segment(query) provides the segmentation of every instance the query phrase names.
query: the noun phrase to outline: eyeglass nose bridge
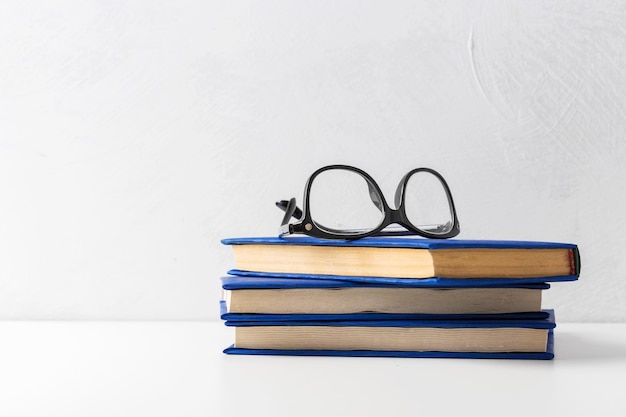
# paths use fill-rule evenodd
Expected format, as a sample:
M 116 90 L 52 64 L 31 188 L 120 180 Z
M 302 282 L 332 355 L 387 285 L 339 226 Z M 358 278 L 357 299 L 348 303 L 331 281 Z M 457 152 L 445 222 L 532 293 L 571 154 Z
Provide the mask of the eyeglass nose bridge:
M 416 228 L 411 225 L 406 216 L 406 213 L 402 207 L 396 208 L 387 207 L 384 220 L 381 224 L 381 226 L 383 229 L 391 225 L 397 224 L 409 230 L 413 230 Z

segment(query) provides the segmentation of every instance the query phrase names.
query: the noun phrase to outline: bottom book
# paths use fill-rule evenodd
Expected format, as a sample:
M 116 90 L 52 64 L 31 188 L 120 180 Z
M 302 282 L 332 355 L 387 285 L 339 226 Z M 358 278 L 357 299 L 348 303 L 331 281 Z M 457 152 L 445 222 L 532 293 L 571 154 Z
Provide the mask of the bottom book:
M 545 319 L 511 320 L 397 320 L 317 322 L 313 321 L 251 322 L 240 321 L 232 322 L 227 321 L 225 325 L 235 327 L 235 344 L 223 351 L 229 354 L 320 356 L 369 356 L 486 358 L 519 359 L 552 359 L 554 355 L 553 347 L 554 311 L 546 310 L 550 316 Z

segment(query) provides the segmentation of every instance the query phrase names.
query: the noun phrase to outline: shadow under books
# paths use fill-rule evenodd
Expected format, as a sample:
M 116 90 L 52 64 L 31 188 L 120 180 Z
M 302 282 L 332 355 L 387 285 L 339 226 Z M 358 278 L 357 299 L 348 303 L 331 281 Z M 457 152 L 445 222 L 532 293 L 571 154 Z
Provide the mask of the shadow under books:
M 592 334 L 581 334 L 565 332 L 555 333 L 555 344 L 557 348 L 555 357 L 559 360 L 584 360 L 603 361 L 626 360 L 626 343 L 618 341 L 613 342 L 605 340 L 594 340 Z

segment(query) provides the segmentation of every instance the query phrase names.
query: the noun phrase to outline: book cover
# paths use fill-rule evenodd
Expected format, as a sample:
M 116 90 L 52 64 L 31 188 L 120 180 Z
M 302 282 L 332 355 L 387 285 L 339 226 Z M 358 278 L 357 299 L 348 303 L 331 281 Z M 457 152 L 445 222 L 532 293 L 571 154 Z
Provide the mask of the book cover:
M 317 246 L 335 246 L 397 248 L 449 249 L 473 248 L 510 249 L 524 248 L 531 249 L 576 249 L 577 245 L 569 243 L 539 241 L 493 240 L 482 239 L 478 240 L 458 239 L 430 239 L 415 237 L 369 237 L 353 240 L 323 239 L 308 237 L 241 237 L 221 239 L 221 244 L 228 245 L 261 244 L 266 245 L 294 245 Z
M 351 280 L 339 279 L 330 279 L 318 278 L 314 279 L 302 278 L 290 278 L 272 276 L 268 274 L 254 275 L 245 274 L 241 275 L 234 275 L 221 277 L 222 288 L 227 290 L 248 289 L 275 289 L 298 288 L 353 288 L 357 287 L 376 288 L 396 288 L 401 287 L 405 284 L 410 287 L 418 284 L 412 280 L 397 280 L 400 282 L 394 283 L 373 281 L 371 282 L 356 282 Z M 508 279 L 504 286 L 500 281 L 493 283 L 483 283 L 482 286 L 497 288 L 503 287 L 540 289 L 545 290 L 550 288 L 550 284 L 544 282 L 520 284 L 521 283 L 511 283 Z M 450 288 L 458 288 L 457 280 L 450 280 L 452 285 Z
M 304 321 L 295 319 L 291 320 L 276 322 L 242 321 L 226 321 L 224 325 L 233 327 L 242 326 L 256 326 L 261 325 L 266 326 L 324 326 L 345 327 L 356 326 L 379 327 L 394 327 L 411 328 L 420 327 L 443 328 L 521 328 L 544 329 L 552 329 L 556 327 L 554 310 L 545 308 L 542 312 L 546 313 L 546 317 L 542 319 L 517 318 L 508 320 L 493 318 L 486 319 L 466 318 L 432 320 L 428 319 L 412 320 L 382 320 L 360 321 L 344 320 L 346 321 Z
M 237 269 L 232 269 L 226 272 L 230 275 L 246 278 L 252 277 L 267 278 L 301 279 L 312 280 L 326 280 L 346 281 L 361 284 L 396 285 L 400 285 L 408 287 L 461 288 L 484 286 L 489 287 L 495 287 L 507 285 L 517 285 L 540 284 L 550 282 L 558 282 L 577 281 L 578 275 L 553 276 L 545 277 L 513 278 L 448 278 L 436 276 L 428 278 L 396 278 L 381 276 L 359 276 L 324 274 L 313 274 L 278 272 L 267 272 L 249 271 Z

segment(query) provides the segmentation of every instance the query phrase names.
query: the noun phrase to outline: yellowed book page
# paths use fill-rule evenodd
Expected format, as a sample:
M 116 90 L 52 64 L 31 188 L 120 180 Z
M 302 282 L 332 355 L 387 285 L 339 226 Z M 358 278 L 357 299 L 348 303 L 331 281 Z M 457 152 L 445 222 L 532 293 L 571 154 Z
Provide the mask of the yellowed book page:
M 415 351 L 470 352 L 542 352 L 546 351 L 548 330 L 542 329 L 512 328 L 421 328 L 375 327 L 291 326 L 243 326 L 236 328 L 236 347 L 252 349 L 323 350 L 370 350 Z
M 496 314 L 537 311 L 541 309 L 542 291 L 537 289 L 515 288 L 474 288 L 452 289 L 402 288 L 340 288 L 332 289 L 311 288 L 297 289 L 245 289 L 228 291 L 224 298 L 229 301 L 229 312 L 236 313 L 295 314 L 343 314 L 368 312 L 418 314 Z
M 352 247 L 267 245 L 233 245 L 236 264 L 238 269 L 261 272 L 359 276 L 389 277 L 402 278 L 425 278 L 434 276 L 434 270 L 432 258 L 429 250 L 421 249 Z

